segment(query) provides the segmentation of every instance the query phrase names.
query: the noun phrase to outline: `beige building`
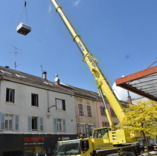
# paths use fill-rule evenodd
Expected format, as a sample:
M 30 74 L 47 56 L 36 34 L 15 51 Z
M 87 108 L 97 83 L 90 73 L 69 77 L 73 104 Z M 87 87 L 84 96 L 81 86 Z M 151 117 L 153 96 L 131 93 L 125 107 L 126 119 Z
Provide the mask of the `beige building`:
M 94 128 L 107 127 L 109 127 L 109 123 L 107 118 L 106 116 L 104 103 L 103 103 L 101 98 L 98 93 L 83 89 L 78 88 L 60 83 L 60 85 L 64 86 L 67 90 L 67 88 L 71 90 L 69 91 L 72 91 L 74 96 L 75 109 L 76 121 L 76 130 L 78 135 L 80 134 L 84 134 L 88 137 L 92 135 L 92 132 Z M 118 121 L 116 116 L 114 112 L 110 106 L 107 100 L 105 98 L 105 104 L 109 110 L 112 117 L 112 120 L 114 124 L 118 124 Z M 123 102 L 122 102 L 123 104 L 125 103 Z
M 74 96 L 75 111 L 76 119 L 76 126 L 77 133 L 78 135 L 83 134 L 88 137 L 92 135 L 92 132 L 94 128 L 99 127 L 98 120 L 97 102 L 98 98 L 98 94 L 95 92 L 89 91 L 84 89 L 78 88 L 71 86 L 63 85 L 62 83 L 62 87 L 63 86 L 70 89 L 72 92 L 73 90 Z
M 98 124 L 98 128 L 101 127 L 108 127 L 110 126 L 105 112 L 105 108 L 104 104 L 101 99 L 101 97 L 98 97 L 97 102 L 97 106 L 96 104 L 97 108 L 98 116 L 98 122 L 97 120 Z M 113 110 L 109 104 L 107 100 L 105 100 L 105 104 L 108 109 L 110 113 L 113 124 L 116 124 L 114 125 L 118 124 L 118 120 Z M 121 101 L 122 105 L 126 104 L 123 102 L 122 102 Z

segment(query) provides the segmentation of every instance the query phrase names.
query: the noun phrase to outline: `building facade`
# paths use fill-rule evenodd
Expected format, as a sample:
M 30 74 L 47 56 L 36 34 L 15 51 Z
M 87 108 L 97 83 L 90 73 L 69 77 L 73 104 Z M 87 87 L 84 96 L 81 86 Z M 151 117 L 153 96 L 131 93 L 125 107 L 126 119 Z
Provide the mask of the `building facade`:
M 79 135 L 83 134 L 86 137 L 90 137 L 92 134 L 93 129 L 97 127 L 98 126 L 97 123 L 97 116 L 96 105 L 96 101 L 92 99 L 88 98 L 90 99 L 83 97 L 85 98 L 77 97 L 76 95 L 75 100 L 75 108 L 76 116 L 77 130 L 77 134 Z
M 70 110 L 74 110 L 74 97 L 72 92 L 45 79 L 37 77 L 27 74 L 13 70 L 8 68 L 0 67 L 0 125 L 0 155 L 12 155 L 13 152 L 16 155 L 27 155 L 32 154 L 43 153 L 51 154 L 57 140 L 62 139 L 70 139 L 76 137 L 76 123 L 75 112 Z
M 98 93 L 83 89 L 74 87 L 72 86 L 61 84 L 62 86 L 67 88 L 74 92 L 75 109 L 76 115 L 77 130 L 77 134 L 78 136 L 83 134 L 86 137 L 91 137 L 94 128 L 106 127 L 110 127 L 109 126 L 108 120 L 106 116 L 104 103 L 103 103 L 101 98 L 98 94 Z M 105 103 L 111 112 L 113 119 L 114 123 L 117 123 L 117 118 L 115 118 L 115 116 L 106 99 L 105 102 Z
M 52 155 L 55 148 L 55 145 L 58 140 L 64 140 L 77 138 L 81 135 L 84 135 L 86 137 L 91 137 L 93 129 L 103 127 L 110 127 L 104 110 L 105 108 L 101 98 L 99 97 L 98 93 L 83 89 L 61 83 L 58 77 L 55 78 L 55 82 L 49 81 L 46 76 L 46 72 L 44 72 L 41 78 L 15 70 L 11 69 L 7 67 L 0 67 L 0 150 L 0 156 L 10 156 L 14 155 L 19 156 L 23 155 L 27 156 L 32 155 L 37 155 L 41 154 L 46 155 Z M 114 124 L 118 122 L 112 110 L 109 106 L 107 100 L 105 100 L 106 105 L 110 110 L 113 118 Z

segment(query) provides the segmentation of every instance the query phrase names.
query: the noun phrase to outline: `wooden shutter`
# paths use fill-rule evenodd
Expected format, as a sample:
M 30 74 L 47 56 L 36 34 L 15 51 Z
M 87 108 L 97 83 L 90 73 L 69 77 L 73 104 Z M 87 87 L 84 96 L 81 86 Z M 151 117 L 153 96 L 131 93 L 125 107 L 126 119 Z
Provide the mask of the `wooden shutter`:
M 4 128 L 4 114 L 0 112 L 0 130 L 3 130 Z
M 63 129 L 65 133 L 66 131 L 66 122 L 67 121 L 63 120 Z
M 15 115 L 15 130 L 19 130 L 19 116 L 17 115 Z
M 39 125 L 40 123 L 40 130 L 43 131 L 44 129 L 43 122 L 43 118 L 41 117 L 38 119 L 40 120 Z
M 57 132 L 57 119 L 53 119 L 53 131 L 56 132 Z

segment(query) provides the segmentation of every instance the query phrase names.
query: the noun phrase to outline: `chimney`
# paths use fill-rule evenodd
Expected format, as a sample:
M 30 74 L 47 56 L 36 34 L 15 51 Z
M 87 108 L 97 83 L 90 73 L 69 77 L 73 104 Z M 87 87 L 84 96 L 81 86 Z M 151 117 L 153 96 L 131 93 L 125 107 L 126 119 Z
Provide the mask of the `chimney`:
M 54 80 L 57 85 L 61 84 L 60 83 L 60 80 L 58 74 L 56 74 Z
M 47 78 L 47 72 L 45 71 L 43 72 L 42 73 L 42 78 L 46 80 Z

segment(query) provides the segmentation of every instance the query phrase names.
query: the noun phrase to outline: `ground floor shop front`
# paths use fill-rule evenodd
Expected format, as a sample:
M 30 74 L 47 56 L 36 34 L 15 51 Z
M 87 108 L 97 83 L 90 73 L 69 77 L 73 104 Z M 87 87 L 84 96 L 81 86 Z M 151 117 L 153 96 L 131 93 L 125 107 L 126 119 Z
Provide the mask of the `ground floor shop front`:
M 53 135 L 49 134 L 43 135 L 45 134 L 40 135 L 36 134 L 0 134 L 0 156 L 52 156 L 55 148 L 56 142 L 59 140 L 63 140 L 74 139 L 78 136 L 72 134 L 66 135 Z

